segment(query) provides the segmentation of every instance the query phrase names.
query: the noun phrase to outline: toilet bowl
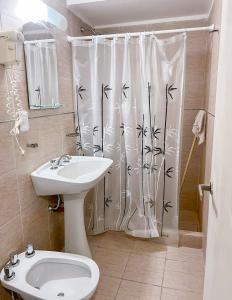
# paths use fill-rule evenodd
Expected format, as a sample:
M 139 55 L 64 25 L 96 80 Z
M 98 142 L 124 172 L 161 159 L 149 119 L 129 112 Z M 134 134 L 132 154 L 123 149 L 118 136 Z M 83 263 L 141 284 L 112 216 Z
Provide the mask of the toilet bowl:
M 25 300 L 81 300 L 90 299 L 94 293 L 98 284 L 99 278 L 99 269 L 96 263 L 92 260 L 86 257 L 73 254 L 48 251 L 35 251 L 35 255 L 33 257 L 29 258 L 25 256 L 25 252 L 18 255 L 20 263 L 14 267 L 15 277 L 11 280 L 6 280 L 4 270 L 2 270 L 0 276 L 1 284 L 7 289 L 15 292 L 21 296 Z

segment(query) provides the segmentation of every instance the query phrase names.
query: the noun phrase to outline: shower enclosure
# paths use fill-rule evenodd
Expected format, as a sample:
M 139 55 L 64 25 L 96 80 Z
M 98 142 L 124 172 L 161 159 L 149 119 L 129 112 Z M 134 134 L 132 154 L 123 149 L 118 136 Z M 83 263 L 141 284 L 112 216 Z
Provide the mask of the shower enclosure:
M 141 33 L 138 37 L 133 37 L 128 34 L 121 38 L 116 36 L 111 39 L 98 36 L 88 40 L 73 40 L 72 45 L 74 86 L 75 90 L 75 102 L 76 130 L 78 134 L 77 147 L 79 154 L 91 156 L 100 156 L 113 159 L 114 163 L 104 180 L 95 188 L 93 198 L 88 207 L 89 213 L 88 228 L 89 234 L 96 234 L 111 230 L 121 230 L 132 236 L 147 238 L 163 236 L 168 236 L 174 239 L 178 237 L 178 207 L 181 130 L 183 103 L 184 78 L 186 43 L 186 34 L 182 33 L 170 38 L 159 38 Z

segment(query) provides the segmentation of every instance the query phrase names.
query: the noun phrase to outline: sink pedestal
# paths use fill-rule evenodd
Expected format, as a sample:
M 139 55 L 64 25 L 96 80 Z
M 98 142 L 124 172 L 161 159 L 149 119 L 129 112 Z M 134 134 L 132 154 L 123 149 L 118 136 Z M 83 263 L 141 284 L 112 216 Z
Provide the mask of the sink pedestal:
M 90 258 L 92 257 L 88 242 L 85 228 L 84 215 L 84 200 L 87 192 L 77 194 L 67 194 L 62 197 L 64 197 L 65 231 L 65 252 L 67 252 L 86 256 Z

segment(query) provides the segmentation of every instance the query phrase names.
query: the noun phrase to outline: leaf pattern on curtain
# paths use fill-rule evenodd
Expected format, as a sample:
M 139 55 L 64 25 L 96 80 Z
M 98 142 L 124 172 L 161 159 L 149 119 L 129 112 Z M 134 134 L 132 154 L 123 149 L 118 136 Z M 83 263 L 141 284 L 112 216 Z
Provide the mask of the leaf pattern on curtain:
M 172 204 L 171 206 L 172 201 L 167 201 L 166 203 L 166 177 L 171 178 L 173 178 L 172 177 L 171 173 L 174 171 L 174 167 L 172 167 L 166 168 L 166 156 L 165 158 L 166 152 L 166 147 L 167 139 L 166 141 L 167 133 L 167 127 L 168 113 L 168 109 L 169 101 L 174 100 L 173 90 L 174 91 L 178 89 L 174 87 L 173 88 L 174 84 L 169 85 L 167 84 L 166 83 L 165 103 L 165 114 L 164 129 L 163 148 L 164 161 L 163 166 L 163 192 L 163 203 L 162 216 L 161 231 L 161 235 L 162 237 L 164 222 L 165 212 L 167 213 L 169 212 L 168 208 L 173 208 Z
M 175 235 L 178 229 L 178 186 L 179 164 L 179 147 L 180 141 L 185 55 L 185 33 L 171 38 L 160 40 L 156 38 L 139 37 L 132 40 L 126 38 L 117 40 L 96 39 L 84 42 L 74 41 L 72 45 L 74 72 L 74 81 L 76 85 L 76 117 L 77 149 L 84 155 L 93 155 L 111 158 L 114 162 L 113 166 L 103 180 L 95 188 L 88 214 L 88 233 L 93 234 L 98 234 L 108 230 L 122 230 L 131 235 L 145 238 Z

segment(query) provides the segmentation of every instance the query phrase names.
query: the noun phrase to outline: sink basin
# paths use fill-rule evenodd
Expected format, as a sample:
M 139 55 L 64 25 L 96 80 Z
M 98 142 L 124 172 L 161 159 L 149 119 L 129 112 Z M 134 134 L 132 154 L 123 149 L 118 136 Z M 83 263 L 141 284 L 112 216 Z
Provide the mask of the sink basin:
M 96 185 L 96 183 L 102 179 L 107 171 L 109 169 L 113 162 L 111 159 L 96 157 L 78 156 L 72 156 L 71 162 L 67 163 L 63 163 L 63 165 L 57 169 L 51 169 L 51 165 L 49 161 L 43 165 L 33 172 L 31 174 L 32 179 L 36 194 L 41 196 L 61 194 L 72 194 L 81 193 L 87 191 Z
M 91 252 L 89 247 L 85 229 L 84 214 L 84 200 L 87 192 L 97 184 L 106 174 L 113 162 L 111 159 L 97 157 L 77 156 L 72 156 L 70 162 L 64 164 L 56 169 L 51 169 L 51 163 L 47 162 L 30 174 L 31 175 L 36 194 L 42 196 L 63 194 L 64 204 L 65 226 L 65 251 L 71 253 L 83 255 L 91 257 Z

